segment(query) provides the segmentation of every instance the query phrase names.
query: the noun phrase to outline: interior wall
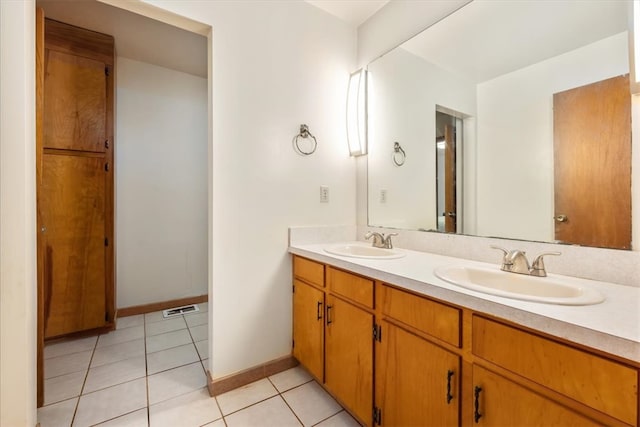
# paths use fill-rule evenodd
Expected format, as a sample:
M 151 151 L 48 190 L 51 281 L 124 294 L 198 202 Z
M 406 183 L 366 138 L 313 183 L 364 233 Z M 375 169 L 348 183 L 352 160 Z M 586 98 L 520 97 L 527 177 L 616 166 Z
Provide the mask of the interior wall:
M 0 2 L 0 426 L 33 426 L 36 422 L 36 230 L 35 177 L 35 6 L 32 0 Z
M 474 85 L 402 49 L 397 49 L 369 64 L 370 77 L 369 94 L 369 151 L 368 160 L 369 224 L 411 229 L 437 229 L 436 182 L 436 106 L 438 105 L 469 115 L 475 115 L 476 102 Z M 394 141 L 399 142 L 407 154 L 404 166 L 398 167 L 392 161 Z M 386 190 L 386 203 L 381 202 L 380 193 L 382 189 Z
M 570 52 L 496 78 L 478 85 L 478 107 L 477 210 L 477 233 L 484 236 L 502 236 L 527 240 L 554 241 L 553 132 L 553 94 L 570 89 L 628 73 L 628 34 L 624 32 Z
M 432 0 L 426 1 L 404 0 L 395 0 L 389 2 L 358 28 L 358 65 L 362 67 L 420 32 L 429 26 L 437 22 L 472 0 Z
M 208 153 L 207 79 L 118 56 L 116 71 L 116 237 L 117 307 L 119 308 L 206 294 L 208 290 L 207 279 L 207 190 Z
M 291 262 L 287 250 L 288 227 L 292 225 L 353 224 L 355 217 L 355 166 L 348 154 L 345 121 L 348 78 L 355 65 L 356 33 L 354 28 L 321 10 L 301 1 L 202 2 L 198 1 L 147 1 L 151 5 L 208 24 L 213 28 L 211 93 L 212 99 L 212 235 L 213 242 L 210 296 L 210 369 L 214 379 L 291 354 Z M 310 156 L 302 156 L 293 151 L 292 140 L 305 122 L 318 140 L 317 152 Z M 319 203 L 319 185 L 327 185 L 330 190 L 329 203 Z

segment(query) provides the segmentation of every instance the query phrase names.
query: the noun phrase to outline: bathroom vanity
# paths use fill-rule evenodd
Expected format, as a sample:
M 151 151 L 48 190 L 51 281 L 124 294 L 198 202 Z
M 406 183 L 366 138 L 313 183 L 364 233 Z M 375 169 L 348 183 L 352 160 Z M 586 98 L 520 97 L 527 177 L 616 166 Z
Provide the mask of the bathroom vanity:
M 600 314 L 602 322 L 615 322 L 611 307 L 637 303 L 638 288 L 613 285 L 607 301 L 598 305 L 572 307 L 517 301 L 477 293 L 445 284 L 431 273 L 432 266 L 467 261 L 432 254 L 408 251 L 405 258 L 390 260 L 370 260 L 329 255 L 321 245 L 295 245 L 289 248 L 293 256 L 293 356 L 344 406 L 365 425 L 404 426 L 484 425 L 490 426 L 543 425 L 638 425 L 638 378 L 640 365 L 636 325 L 626 324 L 631 336 L 622 331 L 613 334 L 606 328 L 623 329 L 614 324 L 593 330 L 587 322 Z

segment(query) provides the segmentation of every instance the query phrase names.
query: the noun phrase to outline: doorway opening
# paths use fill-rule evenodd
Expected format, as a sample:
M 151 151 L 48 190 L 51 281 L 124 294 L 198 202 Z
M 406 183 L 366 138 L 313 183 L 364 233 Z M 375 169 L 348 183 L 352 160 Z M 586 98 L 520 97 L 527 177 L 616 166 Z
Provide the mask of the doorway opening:
M 211 59 L 210 27 L 183 19 L 180 25 L 173 25 L 178 18 L 168 13 L 159 20 L 142 10 L 130 11 L 128 2 L 121 2 L 121 8 L 98 2 L 69 3 L 49 0 L 39 0 L 37 6 L 43 8 L 45 17 L 89 30 L 114 36 L 118 61 L 114 74 L 118 75 L 115 88 L 117 109 L 115 128 L 115 160 L 113 166 L 116 181 L 115 234 L 117 274 L 115 299 L 119 317 L 136 329 L 141 325 L 131 325 L 132 315 L 190 303 L 197 299 L 207 300 L 210 294 L 211 200 L 211 161 L 206 154 L 211 152 L 210 82 L 208 77 Z M 45 381 L 44 338 L 38 330 L 38 407 L 45 403 Z M 202 357 L 198 343 L 208 348 L 206 330 L 194 344 Z M 45 323 L 39 307 L 38 329 Z M 115 326 L 113 315 L 104 320 Z M 188 327 L 202 327 L 192 320 Z M 201 39 L 193 43 L 181 42 L 195 38 Z M 167 291 L 170 287 L 180 285 L 172 292 Z M 49 368 L 49 377 L 55 373 Z
M 436 106 L 436 130 L 435 139 L 436 161 L 436 206 L 437 230 L 441 232 L 458 233 L 462 231 L 462 203 L 462 190 L 461 186 L 462 178 L 462 159 L 463 115 L 447 108 Z

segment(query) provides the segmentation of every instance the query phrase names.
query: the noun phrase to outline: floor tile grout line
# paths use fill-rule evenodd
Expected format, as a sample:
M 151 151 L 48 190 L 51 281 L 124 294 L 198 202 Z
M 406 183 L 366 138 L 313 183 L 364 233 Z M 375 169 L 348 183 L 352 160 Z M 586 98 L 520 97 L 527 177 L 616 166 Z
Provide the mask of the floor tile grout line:
M 150 395 L 149 386 L 148 363 L 147 358 L 148 352 L 147 354 L 146 328 L 147 322 L 146 315 L 143 315 L 143 341 L 145 352 L 144 350 L 145 366 L 145 381 L 146 403 L 147 426 L 151 426 L 150 417 Z
M 80 402 L 82 395 L 88 376 L 92 360 L 96 350 L 100 335 L 101 334 L 99 334 L 95 342 L 89 363 L 87 367 L 84 380 L 82 385 L 80 389 L 80 392 L 77 398 L 76 406 L 72 417 L 71 424 L 72 426 L 74 422 L 78 411 Z
M 333 417 L 341 413 L 342 412 L 346 412 L 344 408 L 341 405 L 339 411 L 319 421 L 311 426 L 311 427 L 315 427 Z
M 277 394 L 272 395 L 246 406 L 233 411 L 227 414 L 223 414 L 223 417 L 227 417 L 234 414 L 259 404 L 279 395 L 279 393 L 275 393 Z M 238 389 L 241 388 L 240 386 Z
M 304 427 L 305 425 L 298 415 L 289 404 L 289 403 L 286 399 L 282 394 L 283 393 L 279 393 L 279 395 L 289 409 L 298 421 L 300 424 L 300 425 Z

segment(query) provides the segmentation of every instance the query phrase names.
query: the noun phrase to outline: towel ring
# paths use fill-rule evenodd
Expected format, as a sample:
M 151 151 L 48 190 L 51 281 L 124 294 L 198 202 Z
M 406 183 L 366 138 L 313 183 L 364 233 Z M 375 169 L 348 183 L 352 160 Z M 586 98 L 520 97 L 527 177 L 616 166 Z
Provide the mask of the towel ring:
M 309 128 L 306 124 L 300 124 L 300 130 L 299 134 L 295 136 L 293 140 L 294 148 L 298 153 L 307 156 L 312 154 L 316 151 L 317 145 L 317 141 L 315 137 L 310 133 Z M 310 138 L 312 141 L 312 147 L 310 150 L 306 151 L 301 148 L 299 144 L 300 142 L 300 138 L 307 140 Z
M 405 162 L 406 158 L 406 154 L 405 152 L 400 145 L 399 142 L 394 142 L 394 152 L 392 156 L 393 161 L 395 165 L 399 167 L 403 165 Z

